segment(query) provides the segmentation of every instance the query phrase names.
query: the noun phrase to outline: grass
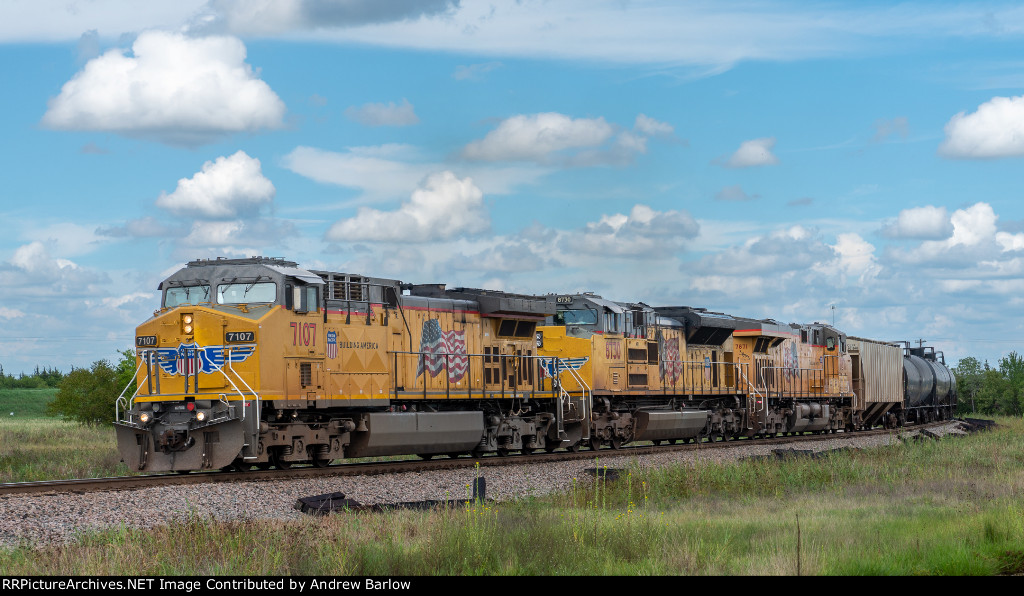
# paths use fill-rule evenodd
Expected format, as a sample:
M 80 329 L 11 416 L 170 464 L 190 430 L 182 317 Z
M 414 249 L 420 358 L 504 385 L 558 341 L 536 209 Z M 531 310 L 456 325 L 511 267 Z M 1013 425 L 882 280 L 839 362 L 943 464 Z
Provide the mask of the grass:
M 55 397 L 56 389 L 0 389 L 0 483 L 45 480 L 127 475 L 128 471 L 117 452 L 113 427 L 87 427 L 45 415 L 46 405 Z
M 286 521 L 246 520 L 222 523 L 192 512 L 171 525 L 145 530 L 123 528 L 82 534 L 74 544 L 63 546 L 21 546 L 0 551 L 0 568 L 10 575 L 60 574 L 173 575 L 643 575 L 984 575 L 1024 573 L 1024 421 L 1004 418 L 999 429 L 971 436 L 835 454 L 819 460 L 748 461 L 720 464 L 708 463 L 645 471 L 633 467 L 615 482 L 581 476 L 566 493 L 505 503 L 470 503 L 464 508 L 431 511 L 351 512 Z
M 87 427 L 74 423 L 51 419 L 31 419 L 13 422 L 0 419 L 0 483 L 79 478 L 88 478 L 129 475 L 129 470 L 120 460 L 112 427 Z
M 46 418 L 45 408 L 54 398 L 57 392 L 56 388 L 47 388 L 43 389 L 0 389 L 0 417 L 6 421 L 19 421 L 29 419 L 37 419 Z

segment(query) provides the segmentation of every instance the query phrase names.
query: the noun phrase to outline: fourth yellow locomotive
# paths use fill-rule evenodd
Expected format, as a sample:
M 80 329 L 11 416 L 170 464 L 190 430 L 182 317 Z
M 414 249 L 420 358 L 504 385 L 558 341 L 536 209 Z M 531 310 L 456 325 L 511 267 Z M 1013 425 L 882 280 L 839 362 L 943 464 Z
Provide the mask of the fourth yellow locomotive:
M 296 263 L 274 258 L 196 260 L 161 282 L 161 308 L 136 329 L 137 391 L 118 400 L 116 427 L 120 455 L 132 470 L 151 471 L 326 465 L 334 459 L 398 454 L 453 455 L 612 448 L 638 441 L 662 442 L 733 439 L 786 433 L 851 431 L 878 425 L 889 427 L 952 417 L 956 405 L 955 382 L 940 353 L 928 348 L 849 337 L 826 323 L 799 325 L 735 317 L 697 308 L 611 301 L 589 293 L 531 296 L 484 290 L 406 284 L 394 280 L 299 268 Z

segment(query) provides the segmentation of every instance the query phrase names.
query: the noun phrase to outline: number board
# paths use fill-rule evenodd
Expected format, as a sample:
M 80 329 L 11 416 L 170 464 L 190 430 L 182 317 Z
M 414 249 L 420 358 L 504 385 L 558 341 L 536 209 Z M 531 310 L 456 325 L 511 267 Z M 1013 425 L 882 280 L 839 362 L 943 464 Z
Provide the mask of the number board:
M 151 347 L 157 345 L 157 336 L 152 335 L 150 336 L 136 336 L 136 347 Z
M 573 299 L 573 296 L 557 296 L 556 301 L 556 303 L 561 304 L 567 304 L 572 303 Z
M 228 343 L 251 342 L 255 342 L 255 333 L 251 331 L 245 332 L 225 332 L 225 341 Z

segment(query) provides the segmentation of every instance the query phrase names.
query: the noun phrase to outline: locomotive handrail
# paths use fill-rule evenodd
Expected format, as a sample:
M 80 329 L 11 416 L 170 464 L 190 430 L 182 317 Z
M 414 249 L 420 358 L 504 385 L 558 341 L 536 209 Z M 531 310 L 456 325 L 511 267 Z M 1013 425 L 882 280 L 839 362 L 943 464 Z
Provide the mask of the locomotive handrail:
M 765 366 L 760 369 L 761 382 L 770 394 L 775 383 L 769 384 L 765 378 L 765 371 L 781 371 L 781 375 L 772 373 L 773 380 L 781 380 L 783 385 L 789 385 L 775 391 L 779 395 L 785 395 L 791 397 L 818 397 L 825 394 L 825 382 L 827 375 L 825 368 L 809 368 L 778 366 Z M 845 388 L 838 388 L 836 395 L 843 396 L 852 394 L 849 376 L 847 376 Z M 814 391 L 815 386 L 811 385 L 809 389 L 803 389 L 804 380 L 821 381 L 820 391 Z M 796 383 L 786 380 L 795 376 L 800 378 Z M 837 374 L 833 376 L 838 381 L 841 377 Z
M 256 399 L 257 407 L 256 417 L 259 421 L 261 401 L 260 395 L 248 385 L 238 372 L 234 370 L 231 356 L 233 348 L 227 347 L 228 354 L 225 362 L 228 366 L 228 370 L 234 374 Z M 231 385 L 237 395 L 243 398 L 241 420 L 246 420 L 246 410 L 244 402 L 245 393 L 241 391 L 228 374 L 223 371 L 224 363 L 219 366 L 215 365 L 214 371 L 220 372 Z M 222 400 L 229 408 L 230 404 L 224 399 Z M 221 393 L 222 398 L 226 396 L 226 394 Z M 197 375 L 199 370 L 197 367 Z
M 139 363 L 131 378 L 119 395 L 115 402 L 115 418 L 119 421 L 126 422 L 129 420 L 122 420 L 121 415 L 121 406 L 124 404 L 126 414 L 131 408 L 132 401 L 137 396 L 142 383 L 137 384 L 136 390 L 128 400 L 125 400 L 124 394 L 136 378 L 144 363 L 146 361 L 144 357 Z M 146 382 L 149 378 L 149 371 L 147 366 L 147 375 L 143 382 Z
M 760 408 L 750 408 L 751 412 L 763 413 L 767 413 L 767 400 L 766 396 L 762 395 L 755 385 L 751 383 L 744 370 L 746 367 L 739 367 L 738 370 L 750 389 L 750 394 L 748 394 L 748 409 L 750 396 L 756 396 L 755 401 L 755 405 L 760 404 Z M 748 424 L 747 429 L 753 431 L 752 416 L 747 415 Z
M 744 363 L 717 361 L 689 360 L 664 360 L 660 361 L 665 364 L 672 364 L 683 365 L 680 374 L 683 378 L 683 383 L 663 383 L 665 389 L 674 388 L 690 389 L 697 392 L 698 388 L 701 393 L 718 393 L 725 394 L 734 392 L 739 389 L 739 384 L 734 380 L 731 385 L 723 378 L 718 378 L 716 383 L 714 371 L 701 374 L 693 374 L 696 368 L 712 371 L 719 365 L 727 369 L 731 367 L 735 370 L 739 370 Z M 701 380 L 699 385 L 693 382 L 698 375 Z
M 395 350 L 387 352 L 393 355 L 394 366 L 390 372 L 392 383 L 392 393 L 397 399 L 399 374 L 398 355 L 438 358 L 444 358 L 444 371 L 448 371 L 453 358 L 467 358 L 467 369 L 465 375 L 469 380 L 465 388 L 457 388 L 460 392 L 464 390 L 467 398 L 472 398 L 474 387 L 472 381 L 473 368 L 472 363 L 474 358 L 481 358 L 487 364 L 487 358 L 497 359 L 498 365 L 501 397 L 505 398 L 506 388 L 515 393 L 523 392 L 529 397 L 536 393 L 544 394 L 549 393 L 551 397 L 557 397 L 555 390 L 546 391 L 540 388 L 537 381 L 540 377 L 539 368 L 542 359 L 550 357 L 533 354 L 529 355 L 493 353 L 489 354 L 444 352 L 408 351 Z M 452 382 L 450 375 L 445 375 L 445 385 L 444 392 L 445 398 L 451 398 Z M 481 376 L 482 381 L 480 390 L 485 396 L 489 390 L 488 386 L 496 383 L 487 383 L 486 378 Z M 422 387 L 415 390 L 422 391 L 423 397 L 427 399 L 429 381 L 424 379 Z M 519 361 L 524 359 L 531 361 L 531 368 L 519 369 Z M 508 384 L 510 358 L 512 363 L 511 367 L 516 381 Z M 425 373 L 414 375 L 414 385 L 420 375 Z M 522 370 L 526 370 L 525 379 Z M 407 394 L 408 390 L 402 388 Z
M 157 393 L 153 393 L 151 384 L 149 395 L 159 395 L 165 397 L 172 397 L 202 394 L 198 393 L 198 376 L 202 369 L 196 365 L 196 391 L 189 393 L 187 387 L 188 381 L 186 376 L 186 390 L 181 393 L 165 393 L 159 390 L 159 374 L 152 371 L 153 366 L 159 364 L 153 356 L 158 354 L 157 349 L 143 349 L 139 351 L 140 361 L 131 379 L 115 402 L 115 415 L 118 420 L 124 422 L 130 421 L 121 417 L 121 408 L 124 407 L 126 412 L 130 410 L 144 383 L 148 385 L 151 378 L 157 380 Z M 257 417 L 260 413 L 261 401 L 259 394 L 248 385 L 238 372 L 234 370 L 231 356 L 233 348 L 225 347 L 228 353 L 225 361 L 228 366 L 228 370 L 236 376 L 257 401 Z M 235 391 L 231 395 L 237 395 L 242 399 L 246 395 L 224 370 L 224 365 L 214 365 L 213 372 L 220 372 Z M 147 374 L 137 386 L 131 398 L 125 399 L 124 394 L 135 379 L 144 364 L 147 368 Z M 219 400 L 229 407 L 230 405 L 225 398 L 227 394 L 219 392 L 212 392 L 211 395 L 219 395 Z M 244 421 L 246 417 L 246 411 L 243 404 L 241 417 Z
M 557 381 L 559 375 L 563 372 L 568 371 L 581 388 L 582 406 L 582 410 L 580 414 L 581 420 L 586 421 L 590 420 L 590 413 L 592 409 L 592 390 L 576 369 L 569 365 L 562 366 L 563 359 L 559 357 L 554 357 L 554 370 L 555 374 L 552 378 L 553 385 L 557 383 L 560 393 L 560 403 L 563 399 L 567 399 L 570 404 L 572 403 L 572 394 L 565 390 L 563 384 Z M 581 440 L 590 438 L 590 424 L 582 424 Z

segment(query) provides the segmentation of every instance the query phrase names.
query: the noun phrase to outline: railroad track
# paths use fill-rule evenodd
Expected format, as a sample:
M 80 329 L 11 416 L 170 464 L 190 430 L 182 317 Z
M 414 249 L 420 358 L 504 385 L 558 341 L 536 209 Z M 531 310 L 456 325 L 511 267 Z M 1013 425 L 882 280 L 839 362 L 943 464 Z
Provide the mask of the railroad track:
M 951 421 L 940 421 L 922 425 L 913 425 L 898 429 L 880 429 L 848 433 L 841 431 L 834 434 L 808 434 L 767 438 L 695 443 L 626 446 L 620 449 L 581 450 L 575 453 L 567 451 L 537 452 L 527 455 L 500 456 L 492 455 L 476 458 L 466 456 L 453 458 L 442 456 L 430 460 L 412 459 L 379 462 L 347 462 L 322 468 L 310 466 L 284 469 L 220 472 L 197 472 L 189 474 L 154 474 L 118 477 L 39 481 L 0 484 L 0 498 L 16 495 L 74 493 L 125 490 L 161 486 L 224 482 L 237 482 L 259 480 L 284 480 L 325 476 L 343 476 L 370 475 L 480 467 L 504 466 L 581 459 L 635 456 L 677 450 L 727 449 L 755 444 L 789 443 L 831 439 L 855 438 L 925 429 L 946 424 Z

